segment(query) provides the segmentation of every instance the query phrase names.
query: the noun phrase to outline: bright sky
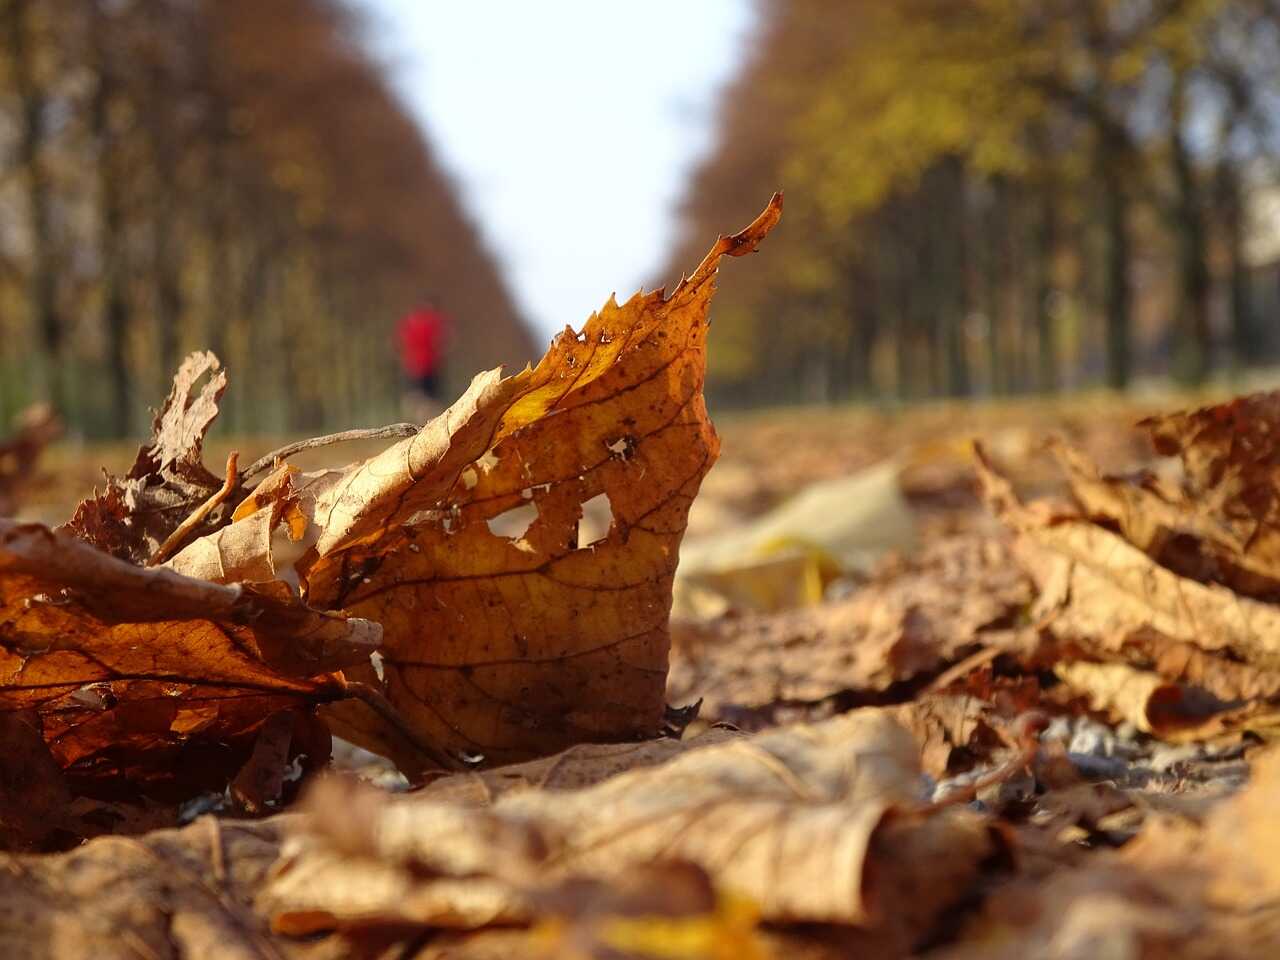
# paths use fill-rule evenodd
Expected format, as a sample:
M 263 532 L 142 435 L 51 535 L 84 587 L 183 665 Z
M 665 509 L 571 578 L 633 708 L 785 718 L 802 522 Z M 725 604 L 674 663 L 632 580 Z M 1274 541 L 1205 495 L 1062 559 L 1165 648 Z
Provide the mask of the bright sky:
M 424 123 L 439 154 L 465 192 L 464 201 L 505 268 L 505 276 L 527 317 L 546 335 L 583 321 L 615 291 L 621 302 L 660 270 L 676 228 L 675 209 L 691 166 L 710 146 L 716 96 L 743 54 L 755 14 L 750 0 L 481 0 L 363 0 L 372 11 L 376 50 L 390 63 L 396 81 Z

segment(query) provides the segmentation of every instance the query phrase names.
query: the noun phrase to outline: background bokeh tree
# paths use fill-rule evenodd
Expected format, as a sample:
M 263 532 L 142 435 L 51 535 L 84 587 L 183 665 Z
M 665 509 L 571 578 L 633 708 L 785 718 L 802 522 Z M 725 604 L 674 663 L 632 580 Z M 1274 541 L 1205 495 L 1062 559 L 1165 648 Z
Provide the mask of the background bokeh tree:
M 234 380 L 223 429 L 279 433 L 393 419 L 401 385 L 390 331 L 399 314 L 430 294 L 455 318 L 450 387 L 460 387 L 474 370 L 499 363 L 520 364 L 535 354 L 534 344 L 489 254 L 415 122 L 362 42 L 365 27 L 348 4 L 326 0 L 0 0 L 0 421 L 35 398 L 55 401 L 76 428 L 96 437 L 137 432 L 185 351 L 210 346 L 231 366 Z
M 692 178 L 684 203 L 684 233 L 663 280 L 671 280 L 698 236 L 745 215 L 753 196 L 779 185 L 788 191 L 788 215 L 767 263 L 731 288 L 718 306 L 711 355 L 713 392 L 724 402 L 763 402 L 1044 392 L 1093 383 L 1124 389 L 1137 374 L 1170 374 L 1196 385 L 1219 369 L 1239 371 L 1280 354 L 1276 322 L 1257 315 L 1252 288 L 1275 279 L 1245 256 L 1255 197 L 1275 184 L 1280 8 L 1265 0 L 859 0 L 835 5 L 809 0 L 760 0 L 758 47 L 722 98 L 718 142 Z

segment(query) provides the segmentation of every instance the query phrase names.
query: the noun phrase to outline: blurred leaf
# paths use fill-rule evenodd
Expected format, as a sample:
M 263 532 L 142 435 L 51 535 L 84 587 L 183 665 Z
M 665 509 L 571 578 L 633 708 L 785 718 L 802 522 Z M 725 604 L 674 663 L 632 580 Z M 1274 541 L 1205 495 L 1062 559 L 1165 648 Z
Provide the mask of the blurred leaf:
M 893 720 L 879 711 L 859 711 L 824 722 L 706 746 L 691 744 L 669 762 L 620 773 L 594 786 L 557 791 L 523 790 L 507 793 L 482 810 L 415 796 L 394 797 L 338 781 L 325 781 L 312 793 L 302 833 L 277 872 L 267 895 L 277 928 L 296 932 L 375 923 L 462 927 L 529 921 L 538 917 L 544 891 L 574 876 L 616 883 L 632 871 L 661 859 L 690 862 L 708 873 L 716 888 L 749 899 L 769 922 L 821 922 L 908 929 L 917 938 L 964 887 L 990 843 L 982 828 L 965 814 L 912 820 L 920 778 L 914 739 Z M 914 886 L 913 904 L 908 907 L 900 896 Z M 904 818 L 887 822 L 896 809 Z

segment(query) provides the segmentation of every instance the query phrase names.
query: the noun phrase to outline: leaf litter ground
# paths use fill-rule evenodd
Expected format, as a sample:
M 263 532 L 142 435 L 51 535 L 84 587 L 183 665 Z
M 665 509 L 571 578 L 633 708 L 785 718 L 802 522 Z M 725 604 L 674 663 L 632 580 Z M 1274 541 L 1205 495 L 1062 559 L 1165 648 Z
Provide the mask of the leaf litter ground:
M 614 303 L 556 341 L 539 366 L 509 378 L 484 373 L 448 412 L 420 430 L 383 430 L 369 458 L 325 470 L 269 458 L 256 470 L 204 466 L 202 443 L 227 379 L 213 356 L 190 357 L 134 464 L 82 503 L 64 528 L 0 519 L 0 602 L 3 858 L 0 947 L 13 957 L 426 957 L 1259 956 L 1280 941 L 1275 817 L 1280 761 L 1269 745 L 1278 726 L 1280 396 L 1259 394 L 1177 414 L 1103 398 L 978 408 L 934 407 L 899 415 L 841 411 L 729 419 L 718 438 L 702 402 L 706 320 L 718 257 L 752 250 L 778 218 L 777 201 L 744 233 L 725 239 L 677 290 Z M 3 478 L 9 509 L 40 483 L 36 455 L 57 430 L 40 411 L 21 424 Z

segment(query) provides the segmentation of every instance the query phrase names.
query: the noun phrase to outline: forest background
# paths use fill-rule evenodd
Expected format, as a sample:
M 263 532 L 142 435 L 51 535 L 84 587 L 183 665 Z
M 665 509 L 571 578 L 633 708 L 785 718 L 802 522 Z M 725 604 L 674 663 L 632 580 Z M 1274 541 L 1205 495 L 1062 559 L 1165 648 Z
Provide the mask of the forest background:
M 721 95 L 715 143 L 686 186 L 679 237 L 656 285 L 673 283 L 724 225 L 747 222 L 774 188 L 786 189 L 788 215 L 767 253 L 747 271 L 735 263 L 714 315 L 708 388 L 714 407 L 1018 395 L 1105 386 L 1122 390 L 1153 376 L 1191 386 L 1271 368 L 1280 358 L 1280 3 L 1264 0 L 760 0 L 741 72 Z M 540 349 L 449 177 L 366 42 L 359 8 L 331 0 L 0 0 L 0 422 L 35 400 L 51 401 L 80 436 L 113 437 L 140 433 L 182 355 L 211 347 L 236 374 L 220 429 L 280 434 L 396 420 L 401 387 L 390 329 L 402 311 L 429 292 L 457 319 L 448 379 L 453 392 L 479 367 L 523 363 Z

